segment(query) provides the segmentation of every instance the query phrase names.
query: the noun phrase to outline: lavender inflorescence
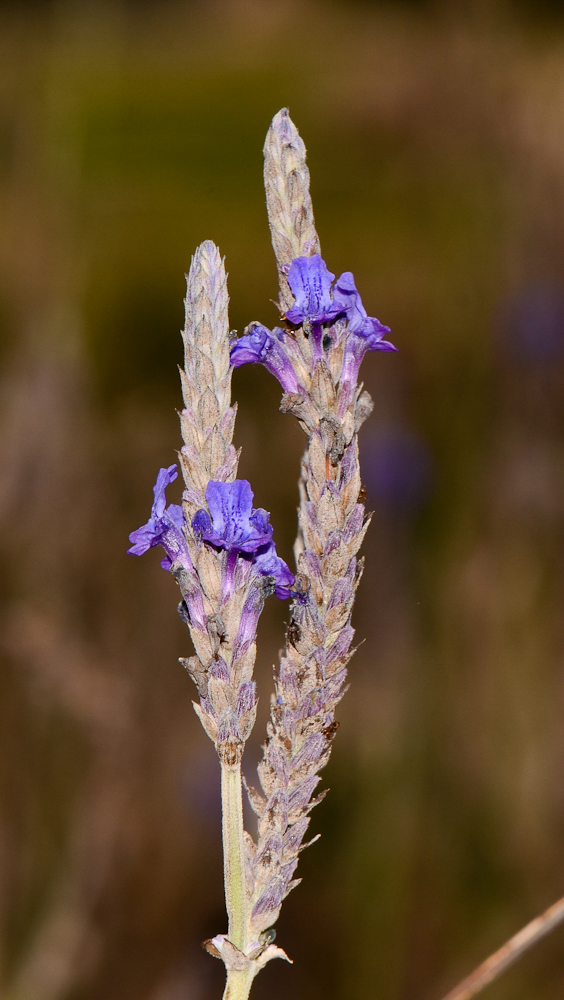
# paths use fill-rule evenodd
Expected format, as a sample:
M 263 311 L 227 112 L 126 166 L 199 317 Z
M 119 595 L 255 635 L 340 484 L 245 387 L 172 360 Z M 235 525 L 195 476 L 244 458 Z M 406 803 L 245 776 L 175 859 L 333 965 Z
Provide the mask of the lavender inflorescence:
M 196 655 L 183 661 L 197 687 L 201 702 L 195 708 L 209 737 L 215 742 L 224 770 L 237 768 L 257 713 L 253 676 L 257 619 L 269 592 L 292 600 L 285 650 L 276 673 L 264 754 L 258 769 L 261 790 L 246 789 L 258 819 L 258 840 L 243 832 L 240 804 L 224 822 L 224 851 L 244 854 L 238 875 L 226 856 L 226 895 L 230 917 L 229 936 L 217 934 L 207 948 L 224 960 L 229 974 L 225 997 L 246 998 L 254 975 L 269 959 L 285 954 L 271 944 L 283 897 L 300 881 L 293 878 L 313 807 L 324 795 L 314 796 L 336 732 L 335 708 L 342 695 L 353 648 L 352 607 L 363 564 L 357 555 L 369 523 L 362 500 L 357 434 L 373 405 L 357 378 L 365 351 L 395 351 L 386 337 L 390 329 L 367 315 L 350 271 L 335 279 L 322 258 L 312 210 L 304 145 L 285 109 L 274 118 L 265 143 L 265 181 L 270 228 L 279 271 L 281 324 L 273 329 L 253 322 L 239 339 L 229 339 L 225 272 L 216 247 L 204 242 L 195 255 L 188 278 L 181 425 L 183 440 L 180 461 L 185 483 L 182 508 L 165 502 L 165 487 L 176 478 L 176 466 L 160 470 L 150 521 L 131 535 L 135 555 L 158 543 L 166 550 L 162 565 L 174 574 L 182 593 L 180 611 L 189 626 Z M 260 363 L 279 379 L 283 392 L 280 410 L 295 414 L 308 439 L 301 467 L 298 535 L 295 548 L 297 575 L 276 555 L 268 513 L 252 507 L 253 495 L 249 483 L 236 479 L 238 456 L 232 444 L 235 409 L 229 396 L 232 369 L 248 363 Z M 242 827 L 230 843 L 232 821 Z M 245 882 L 237 903 L 236 881 Z
M 276 554 L 268 512 L 252 507 L 253 496 L 249 482 L 236 479 L 238 455 L 232 443 L 236 409 L 231 403 L 231 374 L 226 273 L 217 248 L 210 242 L 203 243 L 194 256 L 187 281 L 186 320 L 183 332 L 185 363 L 181 376 L 184 405 L 180 418 L 183 445 L 179 457 L 185 484 L 182 508 L 173 504 L 166 507 L 165 488 L 177 478 L 176 465 L 160 470 L 154 492 L 155 499 L 148 523 L 131 534 L 131 553 L 139 555 L 158 544 L 166 550 L 161 565 L 174 574 L 183 595 L 179 610 L 189 627 L 196 655 L 182 661 L 197 687 L 201 702 L 194 706 L 207 733 L 215 743 L 221 759 L 230 764 L 238 763 L 256 717 L 256 697 L 253 676 L 256 630 L 265 597 L 274 591 L 286 598 L 295 577 Z
M 272 350 L 257 350 L 253 359 L 249 355 L 256 336 L 256 326 L 233 345 L 231 355 L 235 366 L 241 359 L 259 361 L 276 374 L 285 392 L 281 408 L 296 415 L 308 436 L 300 483 L 299 535 L 295 546 L 298 572 L 285 653 L 277 673 L 266 747 L 259 771 L 262 793 L 249 789 L 250 801 L 259 818 L 259 839 L 252 867 L 256 897 L 251 918 L 257 932 L 276 922 L 282 900 L 296 883 L 293 878 L 311 809 L 321 798 L 311 798 L 319 782 L 318 773 L 329 760 L 331 742 L 337 727 L 333 711 L 343 692 L 354 632 L 350 624 L 351 610 L 363 566 L 357 555 L 369 523 L 362 503 L 357 438 L 358 429 L 370 410 L 369 398 L 357 384 L 358 367 L 365 350 L 395 350 L 383 336 L 390 330 L 366 314 L 350 273 L 336 281 L 319 255 L 299 258 L 283 269 L 296 303 L 285 315 L 286 326 L 269 333 L 285 363 L 271 364 Z

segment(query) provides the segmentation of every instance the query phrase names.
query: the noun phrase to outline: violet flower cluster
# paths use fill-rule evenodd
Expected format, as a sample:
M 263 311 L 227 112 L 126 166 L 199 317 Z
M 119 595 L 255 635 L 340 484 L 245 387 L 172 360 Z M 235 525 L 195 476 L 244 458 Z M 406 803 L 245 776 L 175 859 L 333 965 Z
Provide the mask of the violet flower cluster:
M 235 631 L 232 655 L 235 662 L 245 656 L 255 640 L 258 621 L 266 596 L 271 592 L 283 599 L 289 597 L 295 578 L 284 561 L 276 553 L 268 511 L 252 508 L 253 494 L 249 483 L 243 479 L 225 483 L 210 480 L 205 493 L 207 507 L 198 510 L 190 523 L 186 522 L 182 507 L 172 504 L 166 505 L 165 488 L 177 478 L 176 464 L 159 471 L 154 491 L 154 500 L 148 522 L 130 534 L 130 554 L 141 555 L 154 546 L 162 546 L 165 552 L 161 567 L 174 571 L 184 593 L 179 612 L 192 629 L 209 633 L 210 619 L 205 610 L 205 580 L 200 580 L 189 550 L 189 540 L 201 551 L 204 545 L 216 554 L 219 573 L 218 612 L 223 614 L 236 594 L 242 591 L 246 594 Z M 207 732 L 220 748 L 230 740 L 243 745 L 254 723 L 256 706 L 255 683 L 249 679 L 243 680 L 236 692 L 237 698 L 229 713 L 218 713 L 205 678 L 206 668 L 209 676 L 231 685 L 229 668 L 219 645 L 211 664 L 198 662 L 189 666 L 201 694 L 200 716 Z M 217 618 L 212 623 L 214 638 L 226 643 L 225 623 L 219 625 Z
M 259 323 L 252 324 L 241 338 L 232 342 L 231 361 L 234 369 L 246 363 L 261 363 L 278 379 L 285 393 L 302 395 L 305 399 L 318 362 L 324 359 L 329 351 L 339 350 L 342 355 L 339 379 L 341 394 L 341 410 L 346 406 L 356 385 L 361 362 L 366 351 L 396 351 L 395 347 L 383 337 L 391 330 L 375 318 L 367 315 L 351 272 L 345 272 L 336 280 L 319 253 L 309 257 L 299 257 L 283 269 L 295 300 L 294 304 L 285 314 L 286 325 L 271 330 Z M 301 350 L 292 326 L 301 326 L 309 342 L 309 349 L 306 354 Z
M 222 598 L 227 601 L 233 592 L 236 574 L 256 580 L 263 590 L 270 586 L 280 599 L 289 599 L 295 578 L 284 561 L 277 556 L 267 510 L 252 508 L 253 495 L 250 485 L 246 480 L 236 480 L 230 483 L 209 481 L 206 491 L 207 509 L 199 509 L 192 520 L 191 527 L 194 536 L 217 550 L 229 553 L 221 588 Z M 177 465 L 159 471 L 154 489 L 154 500 L 148 522 L 130 534 L 131 547 L 127 554 L 143 555 L 152 547 L 161 545 L 166 555 L 161 561 L 162 568 L 169 571 L 175 563 L 190 573 L 194 571 L 187 544 L 183 508 L 174 504 L 166 505 L 166 487 L 177 479 Z M 198 605 L 193 603 L 193 594 L 187 609 L 189 617 L 198 619 Z

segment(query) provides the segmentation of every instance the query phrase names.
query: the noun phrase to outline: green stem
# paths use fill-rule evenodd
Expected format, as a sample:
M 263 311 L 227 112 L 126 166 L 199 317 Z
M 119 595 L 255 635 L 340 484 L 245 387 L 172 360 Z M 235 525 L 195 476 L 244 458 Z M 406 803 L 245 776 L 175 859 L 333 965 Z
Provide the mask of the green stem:
M 226 985 L 223 997 L 223 1000 L 246 1000 L 248 999 L 252 983 L 252 977 L 249 970 L 239 971 L 232 970 L 228 972 Z
M 221 766 L 222 808 L 222 822 L 225 894 L 228 919 L 228 938 L 239 950 L 244 951 L 246 946 L 247 918 L 247 903 L 245 879 L 245 865 L 241 769 L 240 764 L 228 765 L 222 762 Z M 249 994 L 238 992 L 226 993 L 230 1000 L 239 1000 Z

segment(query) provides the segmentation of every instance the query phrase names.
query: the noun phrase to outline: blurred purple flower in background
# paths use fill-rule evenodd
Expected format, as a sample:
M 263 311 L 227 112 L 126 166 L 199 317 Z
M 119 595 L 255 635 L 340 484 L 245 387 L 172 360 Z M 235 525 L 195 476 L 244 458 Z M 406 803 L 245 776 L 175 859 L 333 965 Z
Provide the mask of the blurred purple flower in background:
M 560 285 L 547 283 L 527 286 L 508 298 L 501 308 L 501 346 L 510 359 L 518 363 L 549 364 L 564 357 L 564 290 Z
M 395 514 L 401 516 L 409 516 L 417 513 L 424 505 L 430 493 L 432 478 L 432 464 L 427 446 L 419 436 L 398 426 L 384 427 L 361 439 L 360 450 L 363 481 L 369 502 L 378 502 Z

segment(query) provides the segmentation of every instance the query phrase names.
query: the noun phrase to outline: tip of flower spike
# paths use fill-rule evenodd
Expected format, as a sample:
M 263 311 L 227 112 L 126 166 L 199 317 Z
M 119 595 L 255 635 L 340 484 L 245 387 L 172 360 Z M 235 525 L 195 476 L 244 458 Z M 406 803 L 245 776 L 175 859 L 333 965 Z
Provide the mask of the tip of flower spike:
M 225 267 L 218 248 L 212 241 L 207 240 L 200 244 L 193 255 L 188 275 L 185 301 L 185 323 L 182 335 L 185 343 L 185 365 L 189 369 L 195 362 L 195 337 L 199 340 L 198 347 L 211 356 L 215 350 L 228 351 L 229 331 L 227 310 L 228 298 Z
M 265 144 L 265 149 L 268 144 L 270 138 L 276 137 L 284 143 L 288 143 L 300 138 L 298 131 L 291 119 L 288 108 L 282 108 L 273 118 L 268 132 Z
M 225 283 L 226 277 L 224 263 L 218 247 L 210 240 L 206 240 L 199 245 L 193 255 L 189 272 L 187 276 L 187 299 L 196 301 L 200 292 L 200 288 L 202 281 L 211 287 L 207 290 L 213 292 L 219 284 Z
M 211 258 L 218 262 L 221 261 L 220 251 L 213 241 L 209 240 L 205 240 L 196 249 L 193 256 L 194 261 L 200 263 L 205 258 Z
M 306 163 L 306 149 L 297 129 L 289 116 L 287 108 L 283 108 L 274 117 L 267 134 L 264 146 L 264 174 L 267 208 L 273 246 L 279 270 L 281 307 L 284 311 L 292 305 L 292 299 L 285 277 L 280 271 L 281 266 L 302 255 L 308 256 L 319 251 L 319 240 L 316 233 L 309 187 L 309 173 Z

